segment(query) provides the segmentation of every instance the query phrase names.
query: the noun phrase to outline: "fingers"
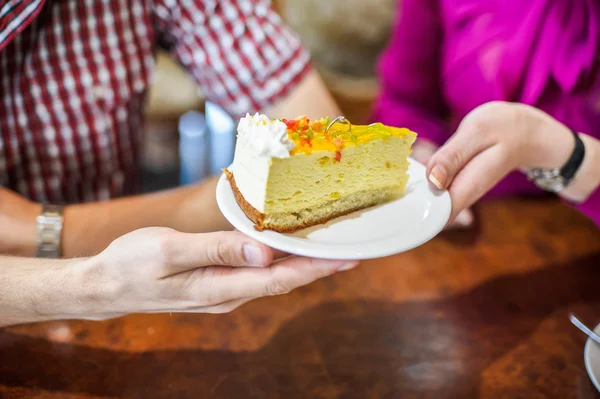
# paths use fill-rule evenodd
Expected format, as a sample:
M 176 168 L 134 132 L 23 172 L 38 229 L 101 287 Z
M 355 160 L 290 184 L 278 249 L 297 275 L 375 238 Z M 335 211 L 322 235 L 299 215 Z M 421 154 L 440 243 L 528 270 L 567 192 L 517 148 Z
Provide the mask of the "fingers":
M 466 209 L 459 212 L 455 219 L 446 226 L 446 230 L 451 230 L 464 229 L 468 228 L 472 226 L 474 222 L 474 214 L 470 209 Z
M 434 154 L 429 161 L 426 174 L 431 182 L 439 189 L 447 189 L 451 184 L 455 177 L 467 164 L 474 156 L 488 148 L 494 144 L 488 135 L 483 131 L 481 131 L 479 124 L 465 120 L 459 127 L 451 139 Z
M 273 259 L 280 259 L 286 257 L 291 255 L 287 253 L 276 249 L 272 248 L 273 255 Z M 236 229 L 233 231 L 238 232 L 240 231 Z
M 224 270 L 217 270 L 223 268 L 210 268 L 198 275 L 197 279 L 188 285 L 187 289 L 191 301 L 203 307 L 216 305 L 227 302 L 245 298 L 256 298 L 265 296 L 285 294 L 296 288 L 309 284 L 319 279 L 341 271 L 352 269 L 358 265 L 358 261 L 340 261 L 322 260 L 296 257 L 292 257 L 281 261 L 267 268 L 244 268 Z
M 500 146 L 493 146 L 474 157 L 459 171 L 449 189 L 450 195 L 452 199 L 452 212 L 450 220 L 454 220 L 460 212 L 469 207 L 488 191 L 512 169 L 510 164 L 507 160 L 507 156 L 506 151 Z
M 350 270 L 356 267 L 360 263 L 357 261 L 338 261 L 314 259 L 299 257 L 291 257 L 276 264 L 269 269 L 269 274 L 264 273 L 261 280 L 257 279 L 253 287 L 255 296 L 278 295 L 287 293 L 294 289 L 311 283 L 317 280 L 331 275 L 337 272 Z
M 160 253 L 163 258 L 162 262 L 167 269 L 165 276 L 181 273 L 205 266 L 237 266 L 264 267 L 270 265 L 273 259 L 273 252 L 269 247 L 254 240 L 238 232 L 225 232 L 198 234 L 181 233 L 173 230 L 167 230 L 160 238 Z
M 228 313 L 234 310 L 248 302 L 254 298 L 242 298 L 244 299 L 239 299 L 225 302 L 220 304 L 209 306 L 200 307 L 188 309 L 182 311 L 178 309 L 172 312 L 195 313 L 202 313 L 219 314 Z
M 274 249 L 270 249 L 273 251 L 273 259 L 277 260 L 280 259 L 291 256 L 290 254 L 279 250 Z

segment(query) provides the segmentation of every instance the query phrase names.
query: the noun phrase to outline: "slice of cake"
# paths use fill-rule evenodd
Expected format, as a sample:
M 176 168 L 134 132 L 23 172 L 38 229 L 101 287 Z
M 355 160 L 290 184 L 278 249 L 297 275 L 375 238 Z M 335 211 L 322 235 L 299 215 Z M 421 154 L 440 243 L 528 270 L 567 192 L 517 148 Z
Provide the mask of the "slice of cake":
M 234 161 L 230 169 L 225 171 L 238 204 L 259 230 L 269 229 L 281 232 L 291 232 L 328 221 L 339 216 L 395 199 L 403 194 L 408 178 L 408 157 L 416 137 L 415 133 L 407 129 L 388 127 L 378 123 L 367 126 L 353 126 L 341 116 L 332 122 L 327 118 L 315 121 L 303 117 L 292 120 L 270 119 L 263 115 L 255 114 L 241 119 L 238 127 L 237 142 Z

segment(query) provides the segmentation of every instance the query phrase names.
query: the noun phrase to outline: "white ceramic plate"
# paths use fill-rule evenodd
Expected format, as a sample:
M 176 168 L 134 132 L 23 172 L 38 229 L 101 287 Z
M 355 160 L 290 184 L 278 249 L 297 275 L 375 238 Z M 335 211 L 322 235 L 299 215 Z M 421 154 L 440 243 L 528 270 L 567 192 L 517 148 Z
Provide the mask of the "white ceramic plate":
M 219 180 L 216 192 L 218 204 L 223 214 L 234 227 L 245 234 L 271 247 L 292 254 L 325 259 L 358 260 L 384 257 L 412 249 L 425 243 L 438 234 L 445 227 L 451 212 L 451 201 L 448 191 L 437 191 L 426 179 L 424 166 L 411 158 L 409 172 L 410 176 L 405 195 L 401 198 L 392 202 L 360 211 L 333 220 L 325 224 L 308 228 L 291 234 L 284 234 L 271 231 L 256 231 L 252 221 L 248 219 L 236 202 L 230 186 L 224 175 Z
M 591 339 L 589 337 L 585 346 L 584 355 L 584 359 L 587 371 L 591 380 L 597 389 L 600 391 L 600 346 Z M 596 334 L 600 334 L 600 324 L 595 329 Z

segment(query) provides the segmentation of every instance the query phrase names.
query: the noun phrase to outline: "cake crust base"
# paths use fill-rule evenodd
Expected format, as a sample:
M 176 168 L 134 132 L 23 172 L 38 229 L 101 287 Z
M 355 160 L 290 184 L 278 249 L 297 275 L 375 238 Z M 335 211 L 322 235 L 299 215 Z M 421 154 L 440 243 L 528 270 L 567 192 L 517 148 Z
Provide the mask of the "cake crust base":
M 239 190 L 236 184 L 235 179 L 232 173 L 227 169 L 223 169 L 226 177 L 229 182 L 235 198 L 238 204 L 247 217 L 253 221 L 255 225 L 255 228 L 259 231 L 263 231 L 265 228 L 263 224 L 264 218 L 264 214 L 259 211 L 247 202 Z
M 271 230 L 283 233 L 292 233 L 299 230 L 324 223 L 339 217 L 386 202 L 402 194 L 397 189 L 387 190 L 380 193 L 369 202 L 329 214 L 327 217 L 317 218 L 309 221 L 292 224 L 280 225 L 269 222 L 267 216 L 259 211 L 247 202 L 239 190 L 236 184 L 234 175 L 228 170 L 224 168 L 224 172 L 231 186 L 236 201 L 247 217 L 253 221 L 255 229 L 259 231 L 267 230 Z

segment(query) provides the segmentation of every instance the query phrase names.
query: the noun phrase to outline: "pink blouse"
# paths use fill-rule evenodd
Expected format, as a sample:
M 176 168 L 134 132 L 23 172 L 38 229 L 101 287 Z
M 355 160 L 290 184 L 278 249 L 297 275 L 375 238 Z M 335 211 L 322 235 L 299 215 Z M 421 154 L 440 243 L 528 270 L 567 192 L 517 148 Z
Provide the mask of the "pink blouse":
M 596 0 L 526 0 L 518 1 L 488 0 L 399 0 L 396 22 L 390 41 L 379 62 L 378 69 L 382 89 L 374 109 L 373 119 L 391 125 L 408 127 L 419 133 L 419 138 L 442 144 L 449 138 L 459 123 L 471 110 L 484 103 L 497 100 L 526 103 L 543 110 L 573 129 L 600 138 L 600 75 L 598 67 L 600 35 L 600 3 Z M 523 174 L 515 172 L 506 177 L 490 192 L 491 196 L 541 193 Z M 600 225 L 600 188 L 577 208 Z

